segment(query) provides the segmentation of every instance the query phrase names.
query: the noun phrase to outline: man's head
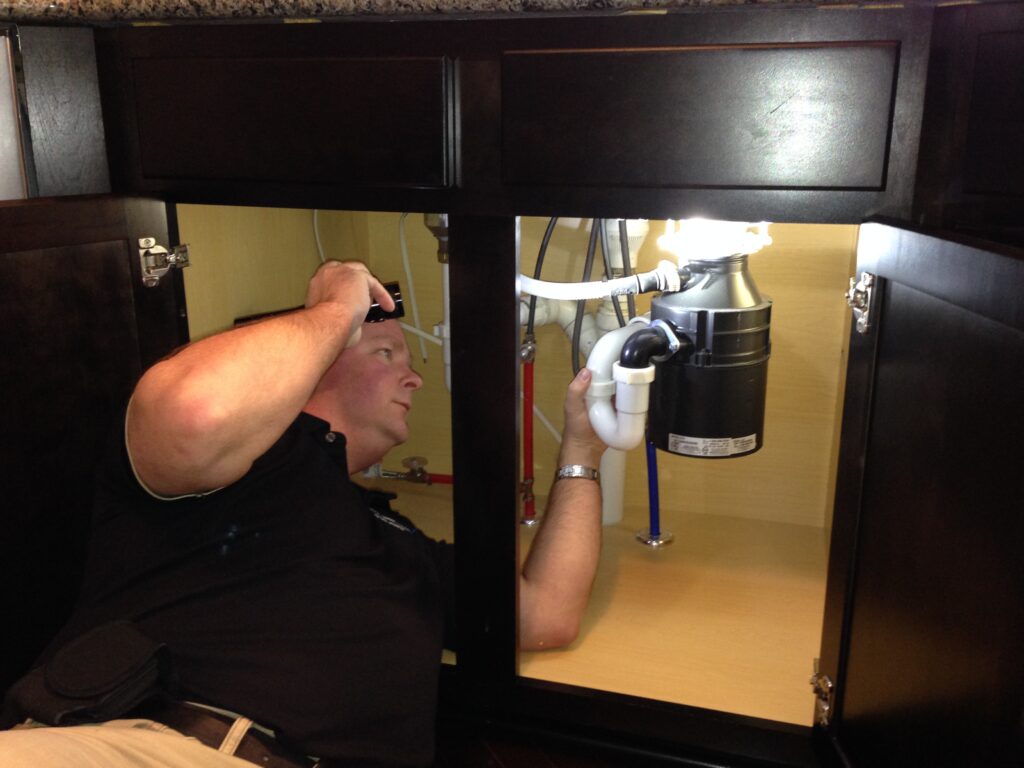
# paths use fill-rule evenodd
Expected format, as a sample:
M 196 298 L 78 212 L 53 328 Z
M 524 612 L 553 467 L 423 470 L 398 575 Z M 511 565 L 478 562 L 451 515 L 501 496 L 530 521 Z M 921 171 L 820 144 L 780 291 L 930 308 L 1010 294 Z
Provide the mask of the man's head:
M 344 350 L 321 380 L 306 407 L 307 411 L 329 422 L 333 430 L 344 433 L 348 442 L 349 471 L 359 471 L 379 461 L 388 450 L 404 442 L 408 437 L 407 419 L 414 391 L 422 386 L 422 378 L 411 368 L 411 356 L 399 323 L 393 320 L 363 324 L 359 341 Z

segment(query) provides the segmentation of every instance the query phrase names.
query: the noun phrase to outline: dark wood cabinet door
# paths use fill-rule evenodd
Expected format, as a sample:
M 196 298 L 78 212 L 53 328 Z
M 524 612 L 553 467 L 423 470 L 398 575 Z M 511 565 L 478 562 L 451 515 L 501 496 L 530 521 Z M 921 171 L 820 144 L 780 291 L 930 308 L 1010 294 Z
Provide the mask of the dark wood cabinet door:
M 1019 766 L 1024 745 L 1020 719 L 1024 697 L 1024 477 L 1022 374 L 1024 370 L 1024 305 L 1018 296 L 1024 281 L 1024 251 L 938 237 L 878 222 L 861 226 L 857 270 L 875 275 L 867 334 L 853 333 L 822 655 L 822 669 L 836 685 L 829 733 L 852 766 L 943 766 L 994 768 Z
M 3 592 L 3 631 L 0 635 L 0 690 L 22 674 L 66 617 L 73 603 L 82 568 L 89 527 L 94 460 L 143 368 L 185 340 L 181 278 L 171 275 L 155 288 L 142 287 L 137 240 L 148 236 L 167 244 L 167 221 L 163 202 L 100 197 L 39 199 L 0 204 L 0 444 L 0 483 L 4 491 L 4 509 L 0 517 L 0 582 Z

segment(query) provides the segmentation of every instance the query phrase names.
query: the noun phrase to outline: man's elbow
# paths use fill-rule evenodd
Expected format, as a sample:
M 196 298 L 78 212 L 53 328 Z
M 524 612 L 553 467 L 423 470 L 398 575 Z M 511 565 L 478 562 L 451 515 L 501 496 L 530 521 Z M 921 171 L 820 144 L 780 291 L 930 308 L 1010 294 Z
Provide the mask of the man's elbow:
M 576 617 L 564 615 L 556 615 L 533 623 L 520 629 L 520 650 L 531 651 L 548 650 L 562 648 L 570 645 L 578 638 L 580 630 L 580 621 Z

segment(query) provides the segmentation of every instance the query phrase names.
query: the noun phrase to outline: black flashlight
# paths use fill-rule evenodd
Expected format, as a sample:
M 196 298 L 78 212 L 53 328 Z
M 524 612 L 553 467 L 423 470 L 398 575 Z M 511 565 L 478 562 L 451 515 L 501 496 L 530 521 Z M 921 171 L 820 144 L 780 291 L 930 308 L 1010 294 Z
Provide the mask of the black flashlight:
M 391 296 L 395 305 L 394 309 L 390 312 L 386 311 L 376 302 L 372 303 L 364 322 L 370 323 L 379 322 L 390 319 L 395 319 L 404 317 L 404 309 L 401 291 L 399 283 L 397 282 L 384 283 L 383 286 Z

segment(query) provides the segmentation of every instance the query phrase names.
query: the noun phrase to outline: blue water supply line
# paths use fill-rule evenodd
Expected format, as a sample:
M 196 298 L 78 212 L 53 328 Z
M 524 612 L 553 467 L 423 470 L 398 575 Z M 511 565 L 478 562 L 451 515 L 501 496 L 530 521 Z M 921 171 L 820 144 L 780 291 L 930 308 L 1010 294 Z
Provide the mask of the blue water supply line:
M 649 501 L 649 525 L 648 534 L 651 539 L 660 539 L 661 535 L 660 524 L 659 492 L 658 487 L 657 462 L 656 450 L 654 442 L 648 438 L 646 442 L 647 470 Z

